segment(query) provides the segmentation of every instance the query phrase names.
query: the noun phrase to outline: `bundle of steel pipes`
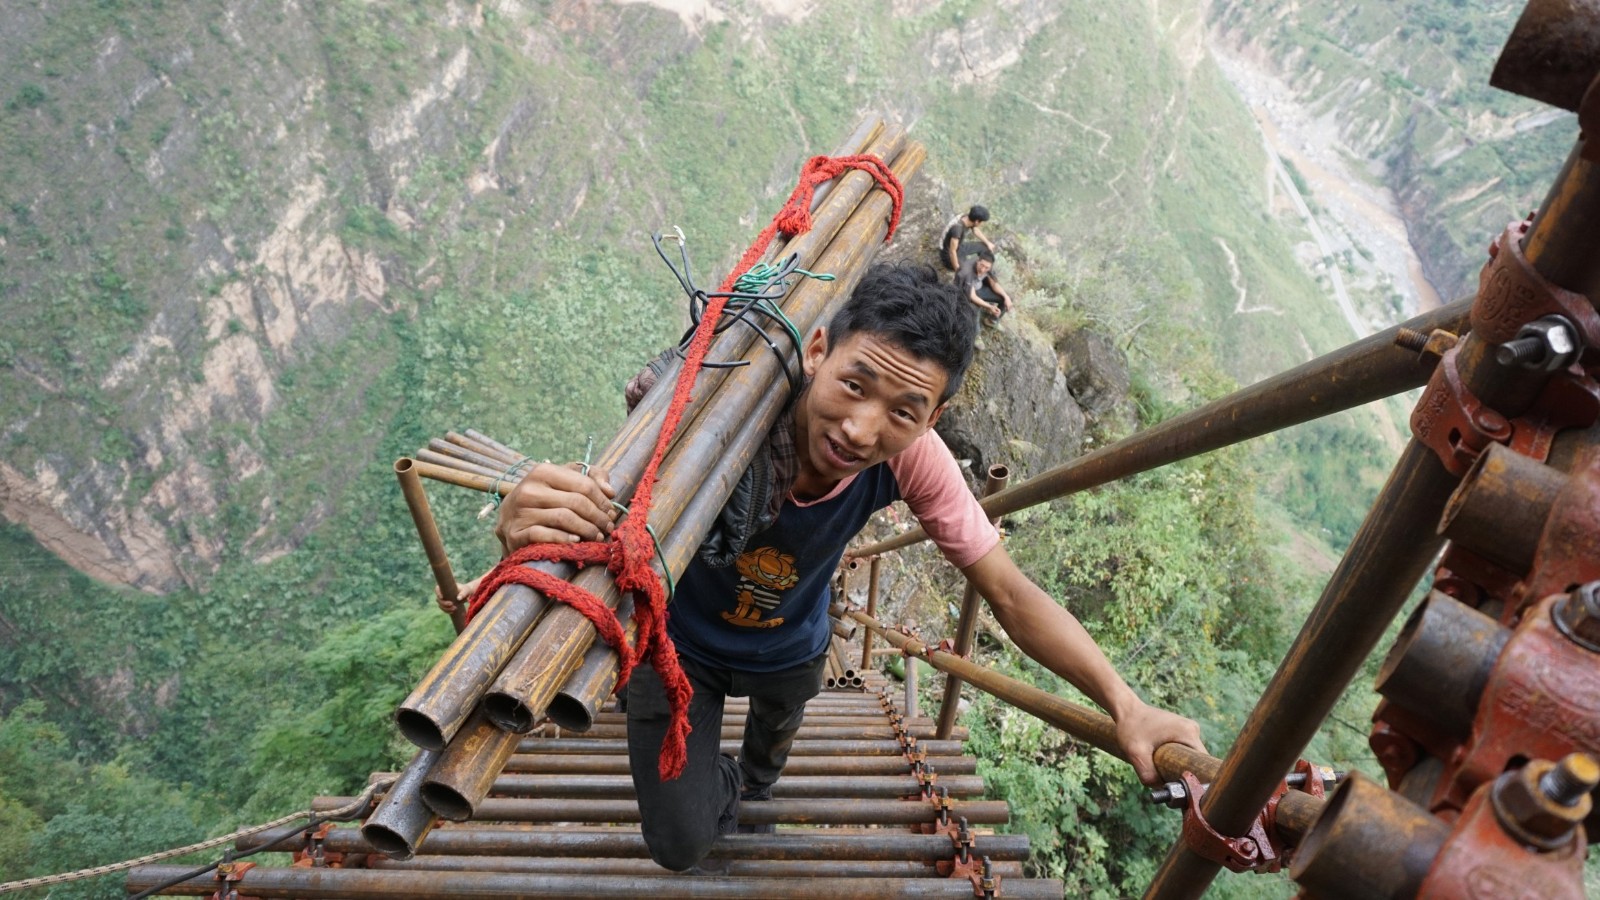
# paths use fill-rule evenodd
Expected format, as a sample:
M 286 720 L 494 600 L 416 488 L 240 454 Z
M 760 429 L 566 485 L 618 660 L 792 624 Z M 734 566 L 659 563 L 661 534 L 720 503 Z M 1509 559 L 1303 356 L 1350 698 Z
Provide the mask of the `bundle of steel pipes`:
M 397 857 L 408 856 L 440 816 L 470 818 L 516 752 L 523 735 L 546 719 L 579 731 L 592 725 L 598 704 L 615 686 L 618 659 L 583 616 L 525 587 L 512 584 L 493 596 L 396 712 L 397 725 L 420 749 L 363 829 L 374 845 Z M 788 398 L 779 360 L 746 329 L 730 329 L 717 338 L 706 361 L 715 364 L 743 361 L 742 367 L 706 367 L 657 480 L 649 522 L 662 543 L 657 565 L 676 578 L 683 571 Z M 853 172 L 833 181 L 813 202 L 813 229 L 773 247 L 769 261 L 797 254 L 803 268 L 835 275 L 834 281 L 805 280 L 792 287 L 780 305 L 803 335 L 821 322 L 848 296 L 885 238 L 892 201 L 867 174 Z M 503 444 L 469 430 L 437 441 L 396 467 L 417 475 L 503 494 L 509 491 L 532 464 Z M 619 502 L 627 503 L 653 446 L 677 375 L 674 368 L 646 396 L 594 463 L 607 468 Z M 897 127 L 874 120 L 861 124 L 836 154 L 869 153 L 887 161 L 902 183 L 918 170 L 926 154 Z M 568 564 L 537 565 L 593 593 L 631 626 L 631 605 L 600 566 L 578 572 Z

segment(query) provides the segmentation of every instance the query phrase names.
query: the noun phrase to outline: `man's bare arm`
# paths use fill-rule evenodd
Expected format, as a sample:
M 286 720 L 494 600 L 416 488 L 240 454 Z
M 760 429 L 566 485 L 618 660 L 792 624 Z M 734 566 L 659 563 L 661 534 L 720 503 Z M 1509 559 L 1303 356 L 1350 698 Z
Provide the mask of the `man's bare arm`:
M 1141 780 L 1149 785 L 1160 781 L 1152 758 L 1156 747 L 1172 741 L 1204 751 L 1198 725 L 1190 719 L 1145 704 L 1123 680 L 1079 621 L 1022 573 L 999 544 L 992 551 L 962 571 L 986 600 L 1005 632 L 1023 652 L 1073 684 L 1111 715 L 1117 724 L 1117 739 Z

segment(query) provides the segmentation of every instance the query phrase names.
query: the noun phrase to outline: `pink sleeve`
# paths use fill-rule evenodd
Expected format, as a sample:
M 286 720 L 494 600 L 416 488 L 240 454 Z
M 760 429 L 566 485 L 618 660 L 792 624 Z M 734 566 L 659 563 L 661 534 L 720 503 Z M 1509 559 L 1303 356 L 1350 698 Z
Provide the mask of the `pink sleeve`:
M 930 429 L 910 447 L 888 461 L 906 503 L 950 563 L 958 568 L 969 566 L 987 554 L 1000 541 L 998 533 L 969 489 L 954 457 L 937 433 Z

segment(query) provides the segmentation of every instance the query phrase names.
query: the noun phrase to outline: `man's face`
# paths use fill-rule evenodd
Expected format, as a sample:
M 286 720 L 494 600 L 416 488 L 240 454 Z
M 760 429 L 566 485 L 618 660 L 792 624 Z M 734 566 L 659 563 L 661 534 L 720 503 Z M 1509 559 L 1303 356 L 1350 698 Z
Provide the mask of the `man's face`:
M 801 474 L 826 483 L 835 482 L 890 458 L 904 450 L 936 423 L 945 408 L 939 399 L 948 383 L 948 373 L 939 363 L 919 357 L 875 335 L 859 332 L 830 348 L 825 330 L 817 329 L 805 345 L 804 370 L 813 380 L 796 407 L 796 425 Z
M 974 270 L 977 275 L 981 277 L 987 274 L 991 271 L 993 265 L 991 262 L 980 257 L 974 261 Z

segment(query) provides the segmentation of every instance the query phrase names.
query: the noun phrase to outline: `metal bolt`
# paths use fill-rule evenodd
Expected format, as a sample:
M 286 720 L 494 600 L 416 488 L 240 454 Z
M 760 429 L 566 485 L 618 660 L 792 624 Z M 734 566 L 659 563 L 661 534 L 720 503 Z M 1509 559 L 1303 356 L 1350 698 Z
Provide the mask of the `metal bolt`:
M 1523 325 L 1515 338 L 1500 345 L 1496 352 L 1496 360 L 1501 366 L 1553 372 L 1569 365 L 1575 360 L 1580 350 L 1576 328 L 1564 316 L 1550 315 Z
M 1420 353 L 1425 349 L 1428 339 L 1428 335 L 1413 329 L 1403 327 L 1398 330 L 1394 339 L 1395 345 L 1407 350 Z
M 1573 753 L 1565 757 L 1553 768 L 1543 774 L 1539 781 L 1539 789 L 1550 799 L 1567 807 L 1574 807 L 1600 783 L 1600 764 L 1593 757 L 1583 753 Z
M 1184 782 L 1168 782 L 1162 787 L 1151 791 L 1149 796 L 1153 803 L 1164 805 L 1174 809 L 1182 809 L 1188 797 L 1187 789 Z
M 1600 652 L 1600 580 L 1580 586 L 1554 608 L 1554 620 L 1559 629 L 1575 642 L 1589 650 Z

